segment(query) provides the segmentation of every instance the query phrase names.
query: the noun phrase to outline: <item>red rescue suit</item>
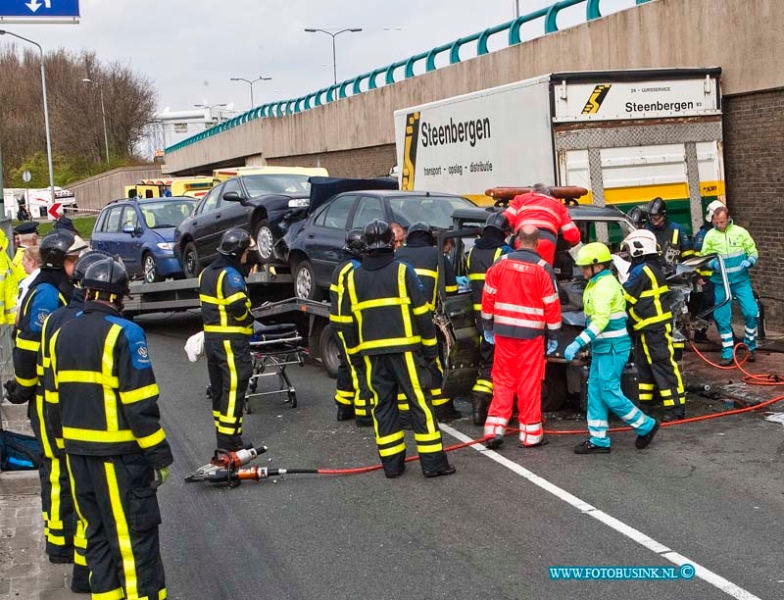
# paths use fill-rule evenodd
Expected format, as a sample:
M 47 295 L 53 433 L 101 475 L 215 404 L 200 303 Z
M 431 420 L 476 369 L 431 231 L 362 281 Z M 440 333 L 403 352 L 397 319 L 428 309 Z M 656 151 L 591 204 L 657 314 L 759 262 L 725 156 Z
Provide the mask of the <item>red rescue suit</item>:
M 524 225 L 536 226 L 540 233 L 540 238 L 536 251 L 549 265 L 553 265 L 559 233 L 572 247 L 580 242 L 580 234 L 579 230 L 570 217 L 567 207 L 561 203 L 558 199 L 542 194 L 530 192 L 526 194 L 516 196 L 503 213 L 516 233 Z
M 492 371 L 493 397 L 485 424 L 484 435 L 485 439 L 504 434 L 512 413 L 514 397 L 517 396 L 520 428 L 520 443 L 525 446 L 541 444 L 543 437 L 541 414 L 541 388 L 545 370 L 545 333 L 555 334 L 561 329 L 561 312 L 554 271 L 534 250 L 523 249 L 500 258 L 487 272 L 482 301 L 482 323 L 484 331 L 493 331 L 495 336 L 495 357 Z

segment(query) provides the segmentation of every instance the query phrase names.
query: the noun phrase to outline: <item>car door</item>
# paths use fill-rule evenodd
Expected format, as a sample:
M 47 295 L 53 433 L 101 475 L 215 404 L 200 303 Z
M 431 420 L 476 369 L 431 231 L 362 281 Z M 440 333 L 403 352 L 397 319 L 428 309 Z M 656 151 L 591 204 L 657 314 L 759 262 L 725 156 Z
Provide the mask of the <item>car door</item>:
M 223 200 L 223 195 L 231 191 L 235 191 L 242 197 L 249 199 L 247 192 L 243 189 L 240 183 L 240 178 L 235 178 L 225 182 L 221 191 L 220 224 L 219 226 L 221 234 L 225 231 L 231 228 L 240 228 L 244 229 L 250 233 L 250 214 L 253 209 L 249 206 L 245 206 L 240 202 Z
M 335 197 L 326 207 L 313 221 L 313 225 L 306 234 L 305 245 L 306 252 L 313 266 L 317 284 L 322 287 L 329 284 L 332 272 L 340 260 L 350 217 L 359 196 L 352 194 L 346 194 Z
M 447 397 L 465 396 L 469 395 L 476 379 L 479 362 L 479 334 L 475 322 L 472 297 L 470 290 L 447 296 L 444 288 L 445 282 L 441 278 L 435 320 L 444 370 L 443 392 Z M 439 252 L 439 269 L 443 269 L 443 261 L 447 260 L 443 252 L 445 239 L 452 239 L 455 245 L 450 255 L 457 276 L 466 274 L 463 259 L 466 249 L 482 233 L 478 227 L 473 229 L 442 231 L 437 235 Z
M 101 221 L 100 227 L 100 231 L 94 231 L 91 240 L 91 248 L 107 252 L 111 254 L 119 254 L 119 241 L 129 234 L 123 234 L 121 230 L 122 220 L 122 216 L 125 206 L 123 203 L 106 209 L 106 213 Z
M 121 217 L 121 222 L 119 235 L 116 248 L 116 252 L 122 259 L 130 276 L 141 275 L 141 257 L 143 246 L 143 230 L 147 226 L 140 221 L 137 205 L 124 205 Z
M 217 222 L 220 218 L 220 195 L 223 185 L 213 188 L 203 202 L 198 216 L 194 217 L 192 233 L 198 254 L 202 259 L 207 258 L 216 253 L 218 239 L 216 239 L 218 228 Z

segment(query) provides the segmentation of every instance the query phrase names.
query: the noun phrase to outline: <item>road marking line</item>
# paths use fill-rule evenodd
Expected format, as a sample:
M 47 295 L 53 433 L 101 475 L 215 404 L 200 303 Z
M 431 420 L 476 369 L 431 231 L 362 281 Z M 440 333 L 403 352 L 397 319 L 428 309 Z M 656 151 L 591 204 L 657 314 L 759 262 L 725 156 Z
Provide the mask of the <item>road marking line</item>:
M 479 443 L 474 443 L 470 447 L 503 466 L 507 468 L 587 515 L 599 521 L 676 565 L 691 564 L 695 570 L 695 576 L 703 580 L 738 600 L 762 600 L 756 596 L 726 579 L 660 543 L 638 530 L 609 515 L 554 484 L 492 450 L 489 450 Z M 474 439 L 445 424 L 439 423 L 440 430 L 463 442 L 469 442 Z

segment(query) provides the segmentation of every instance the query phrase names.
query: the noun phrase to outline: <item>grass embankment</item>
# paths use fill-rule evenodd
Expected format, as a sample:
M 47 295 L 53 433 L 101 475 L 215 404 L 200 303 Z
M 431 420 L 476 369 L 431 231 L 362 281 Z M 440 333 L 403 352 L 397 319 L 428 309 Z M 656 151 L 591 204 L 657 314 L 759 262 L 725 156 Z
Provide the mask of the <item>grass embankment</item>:
M 87 240 L 91 235 L 97 215 L 94 216 L 78 217 L 70 217 L 76 230 L 81 237 Z M 39 225 L 38 230 L 40 236 L 43 236 L 53 228 L 54 222 L 47 220 L 45 221 L 38 221 Z M 13 219 L 12 224 L 13 228 L 21 222 Z

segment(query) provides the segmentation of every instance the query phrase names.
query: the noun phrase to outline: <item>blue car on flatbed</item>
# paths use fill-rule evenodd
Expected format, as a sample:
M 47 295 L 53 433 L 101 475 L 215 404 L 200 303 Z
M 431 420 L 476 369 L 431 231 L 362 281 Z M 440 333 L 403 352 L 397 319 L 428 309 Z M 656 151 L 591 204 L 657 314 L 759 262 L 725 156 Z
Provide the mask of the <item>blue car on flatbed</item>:
M 189 197 L 164 197 L 144 199 L 124 199 L 112 201 L 104 207 L 96 220 L 91 236 L 91 247 L 96 250 L 102 250 L 121 257 L 131 278 L 141 279 L 150 284 L 168 278 L 180 278 L 184 277 L 182 266 L 174 252 L 174 233 L 177 226 L 192 213 L 199 200 Z

